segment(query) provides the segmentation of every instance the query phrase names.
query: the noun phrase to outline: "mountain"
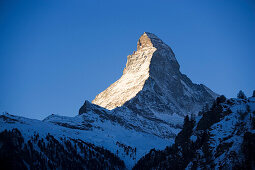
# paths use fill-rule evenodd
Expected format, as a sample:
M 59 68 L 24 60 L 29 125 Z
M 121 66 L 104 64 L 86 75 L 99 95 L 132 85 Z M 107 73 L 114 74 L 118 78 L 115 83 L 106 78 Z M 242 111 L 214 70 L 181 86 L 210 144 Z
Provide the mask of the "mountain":
M 180 67 L 171 48 L 155 35 L 151 33 L 145 32 L 139 39 L 137 45 L 137 51 L 127 57 L 127 62 L 122 77 L 104 91 L 96 96 L 92 103 L 108 109 L 112 111 L 111 114 L 116 116 L 137 130 L 158 136 L 162 138 L 174 138 L 181 128 L 184 116 L 192 113 L 196 113 L 202 109 L 206 104 L 211 105 L 213 101 L 218 95 L 204 85 L 195 84 L 185 75 L 180 72 Z
M 184 122 L 184 126 L 182 130 L 177 136 L 173 145 L 168 147 L 161 151 L 153 149 L 146 155 L 135 165 L 134 169 L 255 169 L 255 97 L 245 98 L 234 98 L 226 100 L 225 96 L 220 96 L 215 102 L 211 109 L 206 111 L 200 112 L 200 116 L 191 118 L 187 116 Z
M 115 125 L 115 122 L 126 129 L 134 130 L 140 133 L 144 133 L 153 135 L 163 139 L 170 138 L 174 139 L 176 135 L 181 129 L 184 116 L 192 113 L 196 113 L 203 108 L 206 104 L 211 105 L 217 95 L 204 85 L 195 84 L 185 75 L 180 72 L 180 67 L 171 48 L 156 36 L 154 34 L 145 32 L 139 39 L 137 45 L 137 51 L 127 57 L 127 64 L 120 79 L 114 83 L 108 88 L 97 96 L 92 102 L 92 104 L 87 100 L 79 111 L 79 115 L 84 113 L 87 119 L 93 120 L 93 114 L 86 114 L 90 107 L 98 108 L 100 105 L 104 112 L 104 117 Z M 61 122 L 57 122 L 58 119 L 46 120 L 57 124 L 61 124 Z M 98 111 L 93 111 L 97 115 Z
M 76 163 L 68 168 L 86 167 L 89 169 L 100 168 L 100 163 L 111 169 L 122 169 L 125 167 L 130 170 L 140 158 L 149 152 L 152 148 L 159 149 L 163 149 L 167 146 L 173 144 L 176 136 L 181 130 L 183 125 L 183 120 L 186 115 L 195 114 L 206 105 L 211 105 L 218 95 L 205 86 L 192 83 L 188 77 L 180 72 L 180 67 L 171 48 L 153 34 L 145 32 L 140 38 L 137 45 L 137 51 L 127 57 L 127 63 L 121 78 L 100 94 L 96 96 L 92 103 L 86 100 L 75 117 L 69 117 L 57 115 L 50 115 L 42 121 L 6 114 L 0 115 L 0 141 L 5 145 L 0 145 L 4 151 L 8 150 L 8 143 L 13 140 L 12 148 L 16 148 L 17 152 L 11 152 L 9 158 L 16 154 L 20 162 L 18 166 L 26 166 L 31 168 L 43 165 L 47 167 L 60 168 L 66 167 L 65 162 L 72 160 L 72 154 L 76 155 L 75 156 Z M 0 152 L 0 160 L 8 160 L 4 152 Z M 35 156 L 41 163 L 28 162 Z M 21 158 L 20 154 L 26 154 L 26 157 Z M 36 152 L 36 155 L 32 155 L 31 152 Z M 83 162 L 83 157 L 87 157 Z M 88 164 L 93 161 L 93 165 Z M 10 136 L 14 136 L 12 140 Z M 107 161 L 103 161 L 104 157 Z M 121 162 L 124 161 L 125 165 Z
M 180 72 L 180 67 L 171 48 L 155 35 L 151 33 L 145 32 L 138 41 L 137 46 L 137 51 L 127 57 L 127 62 L 122 77 L 104 91 L 96 96 L 92 103 L 111 110 L 112 109 L 123 106 L 133 111 L 142 116 L 154 116 L 160 118 L 159 114 L 168 115 L 177 114 L 181 116 L 199 111 L 205 103 L 211 103 L 218 96 L 208 88 L 202 84 L 198 85 L 193 83 L 188 77 Z

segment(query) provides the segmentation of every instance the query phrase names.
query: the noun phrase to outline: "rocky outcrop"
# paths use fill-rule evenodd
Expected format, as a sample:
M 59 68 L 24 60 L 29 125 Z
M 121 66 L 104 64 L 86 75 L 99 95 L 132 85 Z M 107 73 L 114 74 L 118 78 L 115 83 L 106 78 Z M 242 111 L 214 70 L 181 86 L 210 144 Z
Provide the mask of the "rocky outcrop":
M 91 103 L 87 100 L 86 99 L 83 105 L 79 110 L 79 115 L 90 112 L 97 112 L 95 113 L 101 112 L 99 113 L 103 112 L 107 112 L 108 110 L 97 105 Z

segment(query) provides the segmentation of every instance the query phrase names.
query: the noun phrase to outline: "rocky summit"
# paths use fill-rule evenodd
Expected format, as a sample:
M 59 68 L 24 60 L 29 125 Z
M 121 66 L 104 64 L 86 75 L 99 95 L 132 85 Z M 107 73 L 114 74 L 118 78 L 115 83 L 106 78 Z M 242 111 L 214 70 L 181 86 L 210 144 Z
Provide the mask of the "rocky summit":
M 218 95 L 204 85 L 200 84 L 195 84 L 185 75 L 180 72 L 180 66 L 171 48 L 155 35 L 151 33 L 145 32 L 139 39 L 137 45 L 137 51 L 127 57 L 127 62 L 122 75 L 121 78 L 114 83 L 104 91 L 97 95 L 95 99 L 91 102 L 95 104 L 111 110 L 120 107 L 124 107 L 141 116 L 152 117 L 166 120 L 167 117 L 171 123 L 171 116 L 175 115 L 182 116 L 189 114 L 198 112 L 206 103 L 210 104 Z

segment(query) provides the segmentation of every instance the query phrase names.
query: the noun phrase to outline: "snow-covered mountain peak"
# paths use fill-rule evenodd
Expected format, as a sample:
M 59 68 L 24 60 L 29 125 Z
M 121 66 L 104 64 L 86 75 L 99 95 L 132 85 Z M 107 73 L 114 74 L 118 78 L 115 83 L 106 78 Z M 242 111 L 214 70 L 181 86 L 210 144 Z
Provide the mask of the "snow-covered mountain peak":
M 139 40 L 138 45 L 140 41 L 141 46 L 139 46 L 137 51 L 135 51 L 132 55 L 128 55 L 127 57 L 127 61 L 126 66 L 124 69 L 122 77 L 103 92 L 96 96 L 96 98 L 91 102 L 93 103 L 101 106 L 111 110 L 117 107 L 121 106 L 127 101 L 128 101 L 134 97 L 140 91 L 141 91 L 146 80 L 148 79 L 149 75 L 149 68 L 151 60 L 153 54 L 157 49 L 153 46 L 150 38 L 148 38 L 147 34 L 143 34 Z
M 187 76 L 182 74 L 179 69 L 180 67 L 171 48 L 155 35 L 151 33 L 145 32 L 139 39 L 137 45 L 137 50 L 131 55 L 127 56 L 127 61 L 126 66 L 120 79 L 114 83 L 104 91 L 96 96 L 92 103 L 111 110 L 124 105 L 132 99 L 133 101 L 139 98 L 135 105 L 140 105 L 147 114 L 164 110 L 170 114 L 176 113 L 179 114 L 185 114 L 199 111 L 206 102 L 211 103 L 216 95 L 212 95 L 214 93 L 203 85 L 199 85 L 193 84 L 191 80 Z

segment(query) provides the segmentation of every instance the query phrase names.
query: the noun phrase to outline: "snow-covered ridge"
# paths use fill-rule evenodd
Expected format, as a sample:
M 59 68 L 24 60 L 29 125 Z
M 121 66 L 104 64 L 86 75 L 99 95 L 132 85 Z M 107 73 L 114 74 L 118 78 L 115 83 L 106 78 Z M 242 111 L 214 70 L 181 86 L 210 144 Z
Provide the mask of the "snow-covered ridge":
M 103 147 L 115 154 L 122 160 L 124 161 L 127 168 L 130 169 L 136 162 L 139 159 L 145 154 L 152 148 L 162 149 L 169 144 L 173 142 L 173 140 L 165 139 L 160 138 L 150 134 L 134 130 L 120 125 L 114 116 L 110 116 L 108 117 L 102 113 L 98 112 L 95 110 L 97 113 L 89 111 L 85 114 L 78 115 L 74 117 L 70 117 L 55 115 L 51 115 L 42 121 L 16 116 L 8 114 L 4 114 L 0 116 L 0 133 L 5 130 L 11 130 L 16 128 L 20 131 L 26 142 L 31 139 L 34 135 L 38 133 L 40 137 L 45 138 L 49 134 L 53 136 L 60 142 L 62 138 L 75 139 L 90 143 L 96 145 L 94 146 Z
M 164 150 L 160 151 L 151 150 L 149 154 L 144 156 L 136 165 L 134 169 L 144 168 L 145 169 L 254 169 L 255 162 L 254 158 L 255 138 L 255 97 L 234 98 L 228 99 L 222 96 L 215 101 L 213 106 L 210 109 L 202 111 L 200 116 L 185 119 L 183 130 L 178 134 L 173 145 L 168 147 Z

